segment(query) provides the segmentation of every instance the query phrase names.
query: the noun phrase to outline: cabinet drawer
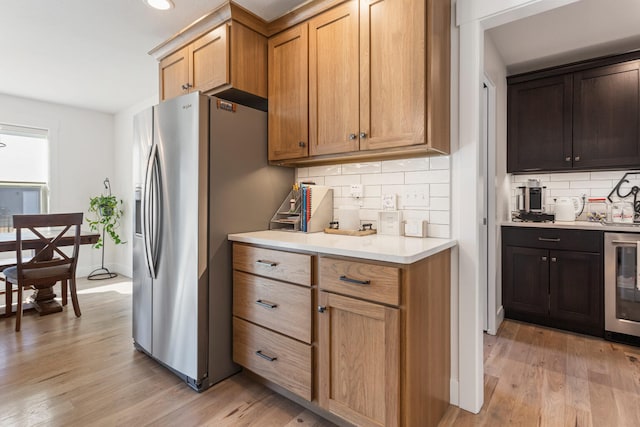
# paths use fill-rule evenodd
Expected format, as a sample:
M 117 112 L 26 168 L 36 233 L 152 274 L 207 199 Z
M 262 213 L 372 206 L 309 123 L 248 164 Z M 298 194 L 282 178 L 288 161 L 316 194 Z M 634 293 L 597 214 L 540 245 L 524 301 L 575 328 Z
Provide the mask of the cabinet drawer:
M 391 305 L 399 305 L 399 291 L 400 272 L 398 268 L 346 260 L 342 260 L 325 257 L 321 257 L 319 263 L 319 285 L 321 289 L 331 291 L 342 294 Z
M 312 397 L 311 391 L 312 373 L 312 351 L 310 346 L 234 317 L 233 322 L 233 360 L 253 372 L 265 378 L 310 401 Z
M 271 278 L 282 280 L 307 286 L 311 286 L 311 256 L 308 255 L 254 247 L 235 243 L 233 246 L 233 269 L 243 271 Z
M 504 245 L 546 249 L 567 250 L 574 250 L 585 252 L 601 253 L 603 244 L 603 232 L 594 230 L 561 229 L 557 228 L 535 228 L 511 226 L 502 226 L 502 241 Z
M 311 319 L 312 313 L 311 302 L 311 288 L 303 287 L 276 281 L 234 270 L 233 279 L 233 311 L 234 315 L 266 327 L 310 344 L 311 340 Z

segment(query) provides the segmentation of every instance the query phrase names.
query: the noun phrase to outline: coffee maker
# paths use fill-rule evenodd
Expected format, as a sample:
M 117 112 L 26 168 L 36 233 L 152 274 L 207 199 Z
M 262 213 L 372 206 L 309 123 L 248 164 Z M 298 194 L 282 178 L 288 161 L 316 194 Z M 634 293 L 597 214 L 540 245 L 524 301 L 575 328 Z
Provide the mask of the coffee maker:
M 517 187 L 518 191 L 516 197 L 516 204 L 517 212 L 515 212 L 514 219 L 518 219 L 522 221 L 531 221 L 535 222 L 554 221 L 555 218 L 553 214 L 549 214 L 545 212 L 546 202 L 546 187 L 542 186 L 540 179 L 529 179 L 526 186 Z

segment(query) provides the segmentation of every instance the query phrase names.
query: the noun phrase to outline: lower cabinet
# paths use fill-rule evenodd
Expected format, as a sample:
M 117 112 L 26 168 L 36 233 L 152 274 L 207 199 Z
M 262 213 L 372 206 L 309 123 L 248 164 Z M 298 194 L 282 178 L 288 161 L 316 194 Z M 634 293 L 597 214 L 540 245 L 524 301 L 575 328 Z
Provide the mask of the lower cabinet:
M 603 280 L 602 233 L 598 231 L 539 229 L 519 229 L 515 227 L 502 227 L 503 248 L 503 304 L 506 317 L 597 336 L 603 336 Z
M 335 420 L 361 426 L 436 426 L 449 405 L 450 359 L 450 249 L 408 265 L 314 254 L 304 254 L 234 243 L 233 358 L 237 363 L 271 383 L 304 400 L 298 402 Z

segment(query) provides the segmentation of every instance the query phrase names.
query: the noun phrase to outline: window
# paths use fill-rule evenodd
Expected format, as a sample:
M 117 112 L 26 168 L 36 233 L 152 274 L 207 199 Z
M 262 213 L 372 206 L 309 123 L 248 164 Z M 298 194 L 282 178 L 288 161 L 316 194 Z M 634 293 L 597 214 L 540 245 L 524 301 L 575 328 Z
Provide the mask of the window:
M 47 130 L 10 125 L 0 124 L 0 184 L 0 232 L 9 230 L 12 226 L 12 215 L 17 214 L 48 213 L 49 147 Z

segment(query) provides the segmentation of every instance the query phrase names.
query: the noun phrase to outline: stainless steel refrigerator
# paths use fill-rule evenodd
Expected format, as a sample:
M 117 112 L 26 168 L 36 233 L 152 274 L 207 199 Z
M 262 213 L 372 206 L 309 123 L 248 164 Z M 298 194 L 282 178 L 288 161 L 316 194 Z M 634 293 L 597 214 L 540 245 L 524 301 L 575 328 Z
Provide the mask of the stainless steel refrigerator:
M 238 367 L 232 362 L 231 331 L 232 301 L 231 249 L 226 235 L 230 233 L 267 229 L 271 217 L 287 194 L 294 180 L 293 170 L 267 165 L 267 118 L 264 112 L 197 93 L 193 93 L 169 100 L 140 113 L 134 119 L 134 148 L 135 218 L 133 242 L 133 337 L 135 346 L 183 378 L 189 386 L 200 391 L 238 371 Z

